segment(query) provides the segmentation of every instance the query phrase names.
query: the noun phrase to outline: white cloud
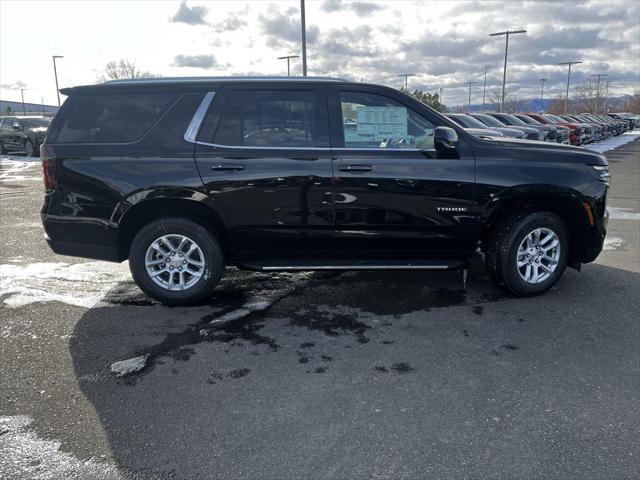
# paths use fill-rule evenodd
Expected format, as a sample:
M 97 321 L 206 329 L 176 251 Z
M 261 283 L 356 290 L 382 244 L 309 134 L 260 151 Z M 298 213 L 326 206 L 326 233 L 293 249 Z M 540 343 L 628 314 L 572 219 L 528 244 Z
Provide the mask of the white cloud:
M 489 65 L 488 90 L 496 89 L 501 83 L 504 39 L 487 36 L 490 32 L 523 27 L 529 31 L 510 40 L 508 80 L 510 90 L 520 96 L 539 95 L 539 77 L 550 79 L 544 89 L 550 96 L 563 91 L 567 70 L 557 65 L 559 61 L 581 59 L 584 63 L 571 70 L 576 86 L 594 73 L 608 73 L 612 94 L 631 93 L 638 84 L 640 48 L 640 3 L 628 1 L 543 3 L 539 2 L 446 2 L 442 1 L 307 1 L 308 70 L 310 75 L 334 75 L 400 87 L 402 80 L 396 75 L 407 72 L 420 74 L 409 81 L 414 87 L 445 88 L 445 99 L 453 103 L 466 97 L 465 82 L 482 80 L 483 65 Z M 290 1 L 226 1 L 152 2 L 144 1 L 78 2 L 72 1 L 42 2 L 3 2 L 0 18 L 0 99 L 20 101 L 17 79 L 29 85 L 24 100 L 56 103 L 51 54 L 65 55 L 58 63 L 60 87 L 93 82 L 107 62 L 125 57 L 134 60 L 142 69 L 163 75 L 186 75 L 184 66 L 216 69 L 216 74 L 258 74 L 273 75 L 286 73 L 286 63 L 276 58 L 288 54 L 300 54 L 300 28 L 299 3 Z M 24 35 L 21 18 L 30 18 L 31 35 Z M 301 72 L 299 59 L 291 63 L 293 74 Z M 20 49 L 11 48 L 15 38 L 21 38 Z

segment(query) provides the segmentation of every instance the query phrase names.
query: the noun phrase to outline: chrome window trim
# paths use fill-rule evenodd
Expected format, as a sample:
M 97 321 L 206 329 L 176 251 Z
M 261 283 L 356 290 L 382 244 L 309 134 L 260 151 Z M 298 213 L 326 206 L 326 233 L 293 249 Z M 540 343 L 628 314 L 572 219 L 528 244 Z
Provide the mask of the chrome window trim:
M 217 148 L 237 150 L 301 150 L 324 151 L 375 151 L 398 152 L 411 152 L 436 151 L 435 148 L 429 149 L 401 149 L 379 148 L 365 148 L 329 147 L 306 147 L 302 146 L 296 147 L 250 146 L 240 146 L 217 144 L 200 141 L 195 141 L 196 144 L 209 146 Z
M 435 151 L 435 148 L 431 149 L 404 149 L 382 148 L 373 148 L 325 147 L 310 147 L 300 146 L 294 147 L 254 146 L 244 146 L 226 145 L 200 141 L 196 140 L 197 136 L 206 114 L 215 96 L 215 92 L 208 92 L 200 103 L 187 128 L 184 135 L 184 140 L 191 143 L 225 149 L 240 150 L 300 150 L 323 151 L 378 151 L 409 152 Z
M 203 122 L 206 113 L 215 95 L 215 92 L 207 92 L 193 116 L 184 134 L 184 140 L 191 143 L 197 143 L 196 138 L 199 130 Z

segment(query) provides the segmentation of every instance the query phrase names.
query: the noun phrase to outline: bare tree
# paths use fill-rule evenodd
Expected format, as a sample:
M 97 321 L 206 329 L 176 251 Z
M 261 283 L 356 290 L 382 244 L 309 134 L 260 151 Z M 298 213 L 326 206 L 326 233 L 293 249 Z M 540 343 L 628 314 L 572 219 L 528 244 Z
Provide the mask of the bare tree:
M 598 111 L 602 111 L 604 102 L 606 87 L 606 83 L 601 81 L 598 87 L 598 82 L 592 79 L 588 79 L 582 85 L 575 88 L 574 100 L 572 99 L 571 111 L 578 112 L 590 112 L 595 113 L 596 103 L 596 98 L 598 98 Z
M 122 58 L 118 61 L 112 61 L 108 62 L 102 74 L 97 78 L 98 82 L 104 82 L 110 80 L 146 77 L 146 78 L 159 76 L 148 71 L 142 70 L 136 65 L 134 61 L 124 58 Z
M 635 93 L 635 94 L 631 96 L 628 103 L 627 104 L 627 109 L 626 111 L 637 114 L 640 114 L 640 93 Z
M 558 94 L 553 97 L 549 105 L 546 109 L 546 113 L 555 114 L 564 114 L 564 95 Z
M 504 113 L 518 113 L 527 109 L 528 104 L 528 100 L 525 99 L 516 95 L 511 95 L 507 90 L 505 93 L 504 109 Z M 498 111 L 501 105 L 501 91 L 495 90 L 489 93 L 488 103 L 494 106 L 494 110 Z

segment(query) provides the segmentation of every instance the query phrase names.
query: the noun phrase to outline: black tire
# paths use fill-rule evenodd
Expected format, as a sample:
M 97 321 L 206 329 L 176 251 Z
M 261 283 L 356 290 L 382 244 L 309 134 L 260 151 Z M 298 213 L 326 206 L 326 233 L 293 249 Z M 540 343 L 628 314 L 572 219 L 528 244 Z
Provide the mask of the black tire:
M 569 234 L 565 224 L 561 218 L 551 212 L 522 212 L 503 222 L 497 227 L 490 240 L 486 254 L 486 266 L 490 279 L 507 290 L 514 295 L 519 297 L 536 295 L 544 292 L 551 288 L 562 275 L 567 264 L 569 244 Z M 539 228 L 549 229 L 558 237 L 560 249 L 558 262 L 554 271 L 544 280 L 539 283 L 530 283 L 521 277 L 517 265 L 517 255 L 519 246 L 530 233 Z
M 139 288 L 151 297 L 167 305 L 175 306 L 180 305 L 191 305 L 203 301 L 211 296 L 221 277 L 224 269 L 224 257 L 221 247 L 213 234 L 202 225 L 191 220 L 176 218 L 164 218 L 152 222 L 141 229 L 135 237 L 131 245 L 129 257 L 129 264 L 132 275 Z M 204 263 L 203 274 L 193 285 L 183 290 L 170 290 L 159 285 L 152 279 L 146 268 L 146 254 L 153 242 L 164 235 L 179 235 L 190 238 L 202 251 Z
M 31 157 L 36 156 L 36 151 L 34 143 L 31 140 L 27 139 L 24 143 L 25 154 L 27 157 Z

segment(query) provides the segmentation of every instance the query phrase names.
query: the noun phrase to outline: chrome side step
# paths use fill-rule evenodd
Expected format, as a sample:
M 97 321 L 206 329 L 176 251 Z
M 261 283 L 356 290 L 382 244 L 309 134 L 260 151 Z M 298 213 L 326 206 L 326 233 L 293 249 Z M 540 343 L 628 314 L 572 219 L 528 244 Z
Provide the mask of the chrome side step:
M 347 260 L 313 261 L 306 261 L 302 260 L 298 261 L 286 260 L 264 261 L 244 261 L 235 263 L 240 268 L 244 268 L 252 270 L 267 271 L 304 271 L 327 270 L 443 270 L 462 269 L 467 267 L 468 262 L 461 260 L 388 260 L 384 261 L 376 260 Z

